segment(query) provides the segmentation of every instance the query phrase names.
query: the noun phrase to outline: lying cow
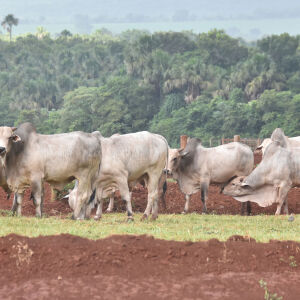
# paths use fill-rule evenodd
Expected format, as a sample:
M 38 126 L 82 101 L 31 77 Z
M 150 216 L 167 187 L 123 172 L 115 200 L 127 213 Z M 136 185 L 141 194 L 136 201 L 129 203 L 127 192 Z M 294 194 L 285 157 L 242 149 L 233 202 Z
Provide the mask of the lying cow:
M 209 183 L 215 183 L 224 184 L 231 180 L 233 177 L 250 174 L 253 168 L 254 162 L 253 154 L 250 148 L 246 145 L 236 142 L 212 148 L 204 148 L 201 144 L 200 140 L 193 138 L 188 140 L 186 147 L 182 150 L 178 150 L 171 161 L 170 168 L 174 179 L 176 179 L 181 190 L 186 196 L 185 213 L 188 210 L 190 195 L 201 189 L 201 199 L 203 203 L 203 214 L 207 211 L 206 205 Z M 250 213 L 250 206 L 247 206 L 248 214 Z M 244 212 L 244 206 L 241 211 Z
M 130 192 L 131 188 L 138 182 L 144 181 L 148 189 L 148 197 L 147 206 L 142 219 L 147 218 L 152 210 L 152 219 L 156 219 L 158 215 L 159 184 L 163 171 L 167 164 L 168 158 L 168 143 L 162 136 L 144 131 L 101 139 L 102 155 L 102 159 L 97 181 L 96 197 L 98 202 L 98 206 L 95 219 L 100 219 L 102 215 L 103 198 L 110 196 L 112 192 L 119 190 L 121 197 L 127 203 L 127 215 L 129 220 L 133 219 Z
M 90 133 L 78 132 L 74 132 L 61 134 L 47 135 L 38 134 L 33 126 L 29 123 L 24 123 L 19 127 L 18 131 L 23 133 L 23 141 L 15 132 L 15 128 L 7 127 L 0 127 L 0 154 L 1 162 L 5 169 L 8 187 L 17 194 L 16 203 L 16 210 L 18 215 L 21 215 L 21 205 L 25 188 L 31 187 L 36 207 L 36 216 L 42 216 L 43 182 L 45 181 L 49 183 L 55 188 L 59 189 L 69 182 L 76 178 L 79 181 L 76 204 L 74 208 L 74 218 L 84 218 L 83 212 L 90 196 L 92 192 L 93 182 L 101 160 L 101 145 L 99 132 Z
M 292 187 L 300 185 L 300 148 L 287 148 L 282 146 L 279 141 L 273 141 L 266 149 L 262 162 L 253 171 L 249 176 L 236 178 L 225 187 L 223 193 L 232 196 L 237 200 L 242 202 L 247 201 L 257 202 L 260 206 L 265 207 L 277 202 L 277 207 L 275 215 L 280 215 L 282 207 L 284 203 L 284 213 L 288 214 L 288 205 L 287 196 L 288 192 Z

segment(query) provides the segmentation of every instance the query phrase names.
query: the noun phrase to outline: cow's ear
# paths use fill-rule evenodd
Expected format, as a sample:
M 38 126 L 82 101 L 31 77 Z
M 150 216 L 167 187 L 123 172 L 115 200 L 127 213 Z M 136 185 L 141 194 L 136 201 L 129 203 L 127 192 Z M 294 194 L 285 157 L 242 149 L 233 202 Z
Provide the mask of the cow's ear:
M 241 184 L 242 188 L 248 189 L 252 189 L 251 186 L 246 183 L 243 183 Z
M 254 150 L 260 150 L 264 147 L 261 145 L 259 146 Z
M 17 127 L 11 127 L 11 129 L 13 132 L 17 130 Z
M 22 140 L 21 139 L 18 135 L 14 134 L 13 134 L 10 139 L 14 142 L 18 142 Z
M 181 158 L 182 157 L 185 157 L 189 152 L 188 151 L 184 151 L 180 153 Z

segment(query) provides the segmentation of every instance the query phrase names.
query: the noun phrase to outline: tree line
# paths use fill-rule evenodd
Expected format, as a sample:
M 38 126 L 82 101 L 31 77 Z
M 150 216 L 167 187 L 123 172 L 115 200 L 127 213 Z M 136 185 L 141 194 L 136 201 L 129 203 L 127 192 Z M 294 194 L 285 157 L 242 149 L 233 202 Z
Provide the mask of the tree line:
M 192 32 L 159 32 L 152 34 L 144 31 L 132 30 L 115 35 L 104 29 L 98 30 L 90 35 L 74 35 L 66 29 L 53 39 L 42 27 L 34 34 L 23 35 L 13 38 L 11 42 L 7 41 L 0 34 L 0 115 L 1 125 L 15 126 L 26 121 L 34 123 L 40 133 L 54 133 L 78 130 L 89 131 L 100 130 L 105 137 L 114 134 L 148 130 L 164 135 L 172 146 L 177 146 L 179 135 L 184 134 L 201 138 L 206 145 L 211 137 L 232 136 L 237 133 L 244 137 L 268 137 L 275 127 L 281 127 L 288 136 L 300 135 L 300 36 L 291 36 L 287 34 L 269 36 L 250 44 L 231 37 L 221 30 L 213 30 L 206 33 L 196 34 Z

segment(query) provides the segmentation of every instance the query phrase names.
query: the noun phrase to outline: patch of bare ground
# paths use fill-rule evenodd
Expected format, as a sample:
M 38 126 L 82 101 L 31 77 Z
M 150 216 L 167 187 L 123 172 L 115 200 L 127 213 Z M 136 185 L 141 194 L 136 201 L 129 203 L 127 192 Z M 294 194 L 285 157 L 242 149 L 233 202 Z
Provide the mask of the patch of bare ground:
M 84 298 L 101 299 L 176 299 L 263 299 L 264 291 L 258 283 L 262 278 L 267 284 L 269 291 L 283 297 L 283 299 L 299 299 L 300 289 L 300 243 L 290 241 L 284 242 L 257 243 L 253 240 L 238 236 L 233 236 L 223 243 L 215 239 L 204 242 L 180 242 L 160 240 L 147 236 L 113 236 L 101 240 L 93 241 L 70 235 L 65 235 L 31 238 L 12 235 L 0 238 L 0 299 L 9 299 L 80 299 Z

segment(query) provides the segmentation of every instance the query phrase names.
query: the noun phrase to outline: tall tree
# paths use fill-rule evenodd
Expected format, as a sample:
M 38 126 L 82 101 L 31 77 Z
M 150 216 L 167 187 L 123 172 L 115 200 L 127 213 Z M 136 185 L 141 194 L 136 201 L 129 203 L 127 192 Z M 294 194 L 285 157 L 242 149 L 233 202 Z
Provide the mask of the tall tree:
M 12 35 L 12 28 L 13 26 L 17 26 L 19 21 L 17 18 L 15 18 L 13 14 L 8 14 L 4 19 L 1 24 L 9 33 L 10 37 L 10 41 L 11 41 Z

